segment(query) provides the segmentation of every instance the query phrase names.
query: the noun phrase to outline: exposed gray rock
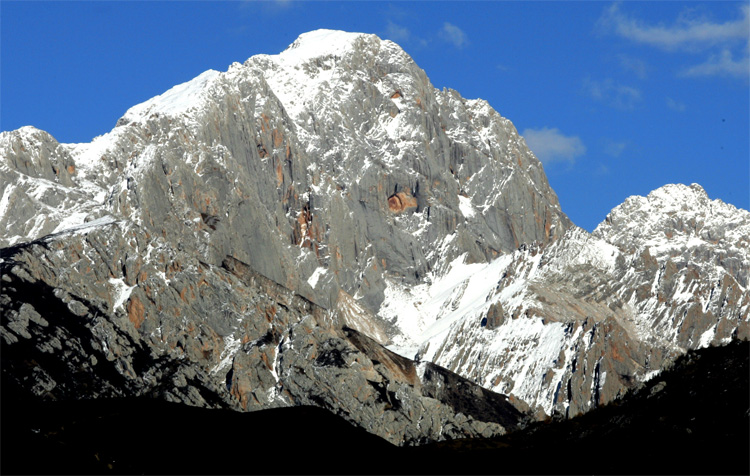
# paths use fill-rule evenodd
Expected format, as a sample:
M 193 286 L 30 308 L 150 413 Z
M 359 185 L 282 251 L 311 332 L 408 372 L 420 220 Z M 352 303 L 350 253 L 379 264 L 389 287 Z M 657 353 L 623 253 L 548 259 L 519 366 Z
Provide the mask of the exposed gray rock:
M 0 304 L 3 371 L 44 399 L 151 395 L 192 405 L 248 411 L 276 406 L 312 404 L 327 408 L 398 445 L 446 438 L 499 434 L 524 419 L 513 406 L 544 416 L 555 411 L 573 415 L 615 398 L 686 349 L 748 337 L 748 213 L 707 200 L 696 187 L 626 201 L 592 236 L 572 226 L 548 184 L 542 168 L 512 124 L 481 100 L 466 100 L 453 90 L 436 90 L 410 57 L 394 43 L 369 35 L 320 31 L 304 34 L 280 56 L 258 55 L 223 72 L 209 71 L 127 111 L 112 131 L 86 144 L 59 144 L 48 133 L 29 127 L 0 134 Z M 417 364 L 380 346 L 404 349 L 415 342 L 420 356 L 457 372 L 461 378 L 426 361 Z M 473 275 L 445 285 L 454 269 L 471 265 Z M 673 205 L 692 195 L 701 212 Z M 413 336 L 441 319 L 436 332 Z M 443 294 L 426 292 L 441 282 Z M 663 236 L 680 246 L 664 246 Z
M 687 350 L 726 344 L 735 339 L 750 339 L 750 294 L 745 286 L 750 277 L 747 265 L 750 260 L 750 213 L 718 201 L 709 200 L 701 186 L 667 185 L 645 197 L 632 197 L 612 212 L 593 234 L 573 228 L 557 241 L 544 245 L 522 246 L 516 253 L 474 271 L 473 275 L 452 274 L 454 282 L 437 281 L 433 286 L 441 293 L 424 292 L 419 296 L 437 296 L 415 305 L 415 313 L 424 317 L 422 309 L 444 308 L 438 319 L 452 320 L 449 331 L 428 336 L 421 342 L 420 357 L 433 361 L 489 389 L 516 397 L 530 404 L 541 418 L 556 412 L 572 417 L 608 402 L 659 373 L 661 369 Z
M 454 91 L 434 89 L 423 71 L 396 45 L 371 35 L 334 33 L 343 48 L 334 48 L 319 32 L 306 35 L 279 56 L 256 56 L 222 74 L 211 71 L 127 112 L 113 131 L 89 144 L 59 145 L 45 132 L 23 130 L 7 134 L 0 142 L 11 170 L 19 170 L 18 142 L 43 151 L 44 163 L 79 164 L 72 176 L 64 175 L 54 206 L 58 213 L 46 218 L 46 227 L 31 226 L 44 210 L 34 209 L 7 225 L 9 243 L 39 238 L 67 219 L 71 224 L 108 214 L 140 224 L 144 231 L 199 255 L 205 263 L 219 264 L 226 254 L 236 256 L 261 273 L 331 308 L 342 290 L 373 312 L 379 309 L 386 276 L 408 285 L 421 283 L 428 272 L 467 252 L 470 261 L 483 262 L 533 240 L 544 242 L 563 233 L 569 224 L 548 184 L 541 166 L 512 125 L 481 100 L 467 101 Z M 18 178 L 8 176 L 4 192 L 11 197 L 22 193 Z M 458 245 L 435 254 L 435 244 L 456 233 Z M 327 270 L 313 288 L 307 281 L 318 267 Z M 194 96 L 185 111 L 178 108 L 189 94 Z M 12 203 L 34 201 L 23 195 Z M 51 180 L 54 175 L 38 173 L 34 176 Z M 323 47 L 305 52 L 318 40 Z M 459 207 L 459 196 L 471 205 Z M 74 217 L 63 210 L 80 209 Z M 77 203 L 60 206 L 61 199 Z
M 523 422 L 525 417 L 502 398 L 466 382 L 465 392 L 477 392 L 489 401 L 505 403 L 493 414 L 466 417 L 449 399 L 426 394 L 412 362 L 385 349 L 381 345 L 351 329 L 340 328 L 340 317 L 253 271 L 248 265 L 227 256 L 221 266 L 208 265 L 168 246 L 128 277 L 127 258 L 137 231 L 113 223 L 80 233 L 64 235 L 2 250 L 2 289 L 0 296 L 3 336 L 3 371 L 44 399 L 97 398 L 150 395 L 190 405 L 246 411 L 281 406 L 312 404 L 324 407 L 396 444 L 412 444 L 449 438 L 501 434 Z M 60 272 L 59 264 L 73 253 L 79 258 Z M 169 262 L 158 257 L 171 255 Z

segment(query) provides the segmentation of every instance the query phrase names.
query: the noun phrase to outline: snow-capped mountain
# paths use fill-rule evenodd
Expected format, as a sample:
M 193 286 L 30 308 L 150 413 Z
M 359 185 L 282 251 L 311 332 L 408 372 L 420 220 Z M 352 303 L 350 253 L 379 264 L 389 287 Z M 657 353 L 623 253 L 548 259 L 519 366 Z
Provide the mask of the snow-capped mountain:
M 62 144 L 33 126 L 0 134 L 0 246 L 3 371 L 47 399 L 147 394 L 195 405 L 246 410 L 301 404 L 320 405 L 399 445 L 455 437 L 499 434 L 524 421 L 517 409 L 533 408 L 538 417 L 556 410 L 575 415 L 605 401 L 650 376 L 681 351 L 748 335 L 748 212 L 708 199 L 699 187 L 667 186 L 644 198 L 632 198 L 616 209 L 592 235 L 573 226 L 562 211 L 539 162 L 511 124 L 484 101 L 463 99 L 455 90 L 435 90 L 425 74 L 399 46 L 371 35 L 322 30 L 303 34 L 280 55 L 257 55 L 222 72 L 209 71 L 127 111 L 110 132 L 86 144 Z
M 711 201 L 700 186 L 667 185 L 644 197 L 632 197 L 614 210 L 593 234 L 573 227 L 562 238 L 545 246 L 529 245 L 487 264 L 465 265 L 460 258 L 453 262 L 449 272 L 429 283 L 402 293 L 387 291 L 381 313 L 405 331 L 392 348 L 401 353 L 436 362 L 488 388 L 515 397 L 550 415 L 555 410 L 572 416 L 606 402 L 641 381 L 651 378 L 668 362 L 686 350 L 727 343 L 734 338 L 747 339 L 750 334 L 748 280 L 750 213 L 717 200 Z M 416 320 L 398 311 L 406 307 L 415 309 Z
M 20 218 L 4 216 L 4 244 L 32 240 L 90 219 L 92 205 L 165 235 L 169 241 L 191 241 L 205 262 L 220 263 L 228 251 L 268 276 L 328 306 L 336 301 L 340 289 L 362 301 L 370 311 L 378 310 L 387 274 L 414 285 L 430 270 L 443 266 L 465 251 L 473 261 L 483 262 L 529 241 L 545 242 L 570 226 L 537 161 L 511 123 L 480 100 L 466 101 L 454 91 L 434 89 L 425 75 L 399 46 L 371 35 L 318 31 L 304 34 L 279 56 L 258 55 L 221 73 L 209 71 L 127 111 L 114 130 L 89 144 L 59 145 L 45 133 L 27 128 L 3 134 L 4 156 L 11 160 L 28 148 L 48 151 L 43 159 L 61 164 L 34 163 L 38 172 L 5 166 L 4 203 L 25 203 L 30 212 Z M 44 183 L 53 205 L 19 182 L 20 173 L 52 181 L 62 173 L 58 187 Z M 456 232 L 457 244 L 438 257 L 433 245 Z

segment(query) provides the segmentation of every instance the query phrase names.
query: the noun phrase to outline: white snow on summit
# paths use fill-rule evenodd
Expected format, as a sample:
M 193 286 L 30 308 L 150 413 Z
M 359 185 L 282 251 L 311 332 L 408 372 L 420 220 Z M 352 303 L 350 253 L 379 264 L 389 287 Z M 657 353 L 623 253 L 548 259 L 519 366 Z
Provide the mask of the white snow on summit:
M 320 29 L 313 31 L 301 34 L 288 48 L 278 55 L 278 58 L 283 61 L 289 63 L 301 64 L 313 58 L 329 55 L 340 55 L 352 50 L 354 41 L 367 34 L 324 29 Z
M 214 70 L 208 70 L 191 80 L 173 87 L 164 93 L 132 107 L 122 116 L 129 121 L 143 120 L 153 114 L 162 114 L 172 116 L 176 116 L 188 111 L 192 107 L 198 104 L 201 99 L 205 97 L 207 89 L 212 83 L 221 73 Z
M 606 220 L 594 230 L 593 235 L 622 248 L 644 247 L 650 250 L 651 254 L 656 256 L 682 252 L 686 249 L 707 243 L 720 243 L 737 251 L 750 249 L 750 212 L 725 203 L 720 200 L 711 200 L 703 188 L 699 185 L 668 184 L 653 191 L 646 196 L 631 196 L 611 211 Z
M 321 29 L 300 35 L 288 48 L 278 55 L 259 55 L 252 58 L 271 60 L 274 66 L 263 73 L 274 93 L 282 103 L 287 113 L 296 120 L 311 102 L 316 102 L 320 93 L 329 96 L 347 95 L 351 86 L 334 66 L 339 59 L 354 51 L 355 42 L 361 38 L 376 38 L 375 35 Z M 306 67 L 314 59 L 318 59 L 324 67 Z

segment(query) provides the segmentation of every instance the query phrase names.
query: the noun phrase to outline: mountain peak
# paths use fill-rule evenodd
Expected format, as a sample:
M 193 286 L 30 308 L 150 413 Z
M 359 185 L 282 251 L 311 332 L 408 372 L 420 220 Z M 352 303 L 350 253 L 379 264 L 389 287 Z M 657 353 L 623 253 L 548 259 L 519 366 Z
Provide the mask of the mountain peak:
M 304 34 L 280 55 L 258 55 L 221 73 L 210 70 L 129 110 L 113 130 L 88 144 L 60 144 L 34 127 L 0 135 L 0 309 L 4 380 L 8 375 L 40 398 L 59 399 L 159 395 L 166 400 L 245 411 L 289 405 L 320 405 L 397 444 L 501 433 L 511 427 L 478 406 L 486 392 L 425 362 L 443 365 L 486 387 L 507 394 L 540 417 L 558 411 L 571 416 L 607 402 L 657 371 L 678 351 L 748 336 L 750 213 L 708 198 L 701 186 L 669 185 L 616 207 L 593 236 L 571 227 L 539 163 L 511 122 L 480 100 L 468 101 L 452 90 L 436 90 L 423 70 L 395 43 L 365 34 L 320 30 Z M 506 397 L 485 397 L 494 407 Z M 403 351 L 401 358 L 380 344 Z M 408 359 L 417 353 L 424 365 Z
M 301 34 L 286 50 L 279 55 L 285 59 L 298 61 L 333 54 L 340 54 L 352 49 L 355 41 L 363 37 L 380 40 L 377 36 L 372 34 L 357 33 L 347 32 L 338 30 L 320 29 Z
M 657 202 L 662 206 L 666 205 L 685 206 L 692 202 L 704 202 L 710 199 L 701 185 L 694 183 L 688 186 L 684 184 L 667 184 L 659 188 L 652 191 L 646 198 L 651 202 Z
M 295 69 L 313 59 L 330 56 L 342 56 L 357 49 L 356 42 L 360 39 L 365 39 L 374 44 L 379 44 L 382 40 L 373 34 L 355 33 L 336 30 L 320 29 L 301 34 L 289 47 L 279 54 L 271 56 L 258 55 L 257 58 L 270 58 L 281 67 Z M 213 70 L 208 70 L 193 79 L 173 87 L 163 93 L 130 108 L 117 123 L 121 125 L 144 120 L 156 114 L 174 117 L 179 116 L 200 105 L 208 89 L 223 73 Z M 292 96 L 299 95 L 298 85 L 294 85 L 291 92 Z M 399 49 L 396 45 L 389 41 L 384 43 L 388 43 Z
M 217 71 L 210 69 L 189 81 L 176 85 L 165 92 L 146 101 L 130 108 L 118 122 L 118 125 L 125 124 L 141 119 L 145 119 L 153 114 L 162 114 L 172 116 L 176 116 L 187 111 L 198 103 L 197 100 L 204 96 L 207 88 L 220 73 Z
M 667 184 L 652 191 L 646 196 L 630 196 L 620 205 L 613 210 L 609 217 L 623 213 L 648 212 L 653 220 L 666 215 L 671 216 L 678 213 L 697 214 L 705 214 L 704 209 L 712 204 L 724 204 L 719 200 L 711 200 L 701 185 L 694 183 L 690 185 L 680 184 Z
M 47 132 L 30 125 L 27 125 L 12 131 L 4 131 L 0 132 L 0 141 L 4 140 L 6 141 L 12 138 L 25 138 L 38 136 L 41 134 L 45 135 L 49 135 Z
M 646 196 L 631 196 L 623 203 L 612 210 L 605 220 L 595 229 L 594 234 L 612 243 L 627 247 L 634 246 L 651 246 L 663 252 L 682 249 L 687 244 L 697 244 L 696 238 L 708 242 L 720 240 L 736 244 L 747 241 L 741 237 L 750 233 L 750 213 L 719 200 L 712 200 L 700 184 L 694 183 L 690 185 L 680 184 L 668 184 L 652 191 Z

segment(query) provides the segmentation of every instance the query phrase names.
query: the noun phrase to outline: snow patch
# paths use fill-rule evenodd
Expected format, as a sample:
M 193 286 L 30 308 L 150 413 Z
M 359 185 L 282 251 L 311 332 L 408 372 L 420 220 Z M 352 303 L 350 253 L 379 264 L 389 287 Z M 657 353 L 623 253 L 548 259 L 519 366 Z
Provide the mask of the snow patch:
M 352 50 L 353 42 L 365 34 L 323 29 L 313 31 L 301 34 L 286 50 L 277 56 L 286 62 L 300 64 L 314 58 L 326 55 L 342 55 L 346 52 Z
M 703 333 L 699 341 L 698 348 L 704 348 L 709 347 L 714 338 L 716 334 L 717 328 L 718 325 L 714 325 Z
M 0 198 L 0 219 L 5 217 L 9 207 L 9 203 L 10 197 L 12 193 L 15 188 L 13 185 L 9 184 L 5 188 L 2 198 Z
M 499 258 L 489 264 L 483 263 L 465 264 L 466 253 L 448 264 L 448 270 L 441 276 L 429 274 L 426 281 L 431 283 L 405 288 L 398 283 L 386 280 L 385 298 L 378 313 L 382 318 L 393 323 L 400 330 L 401 335 L 394 337 L 388 349 L 410 358 L 429 341 L 437 342 L 442 340 L 457 321 L 464 320 L 485 312 L 492 303 L 488 298 L 496 288 L 498 278 L 510 262 L 510 255 Z
M 320 278 L 326 273 L 327 269 L 323 267 L 318 267 L 307 280 L 308 284 L 313 288 L 315 288 Z
M 475 216 L 476 212 L 472 205 L 471 198 L 461 195 L 458 196 L 459 204 L 459 208 L 464 217 L 469 218 Z
M 175 116 L 187 112 L 191 108 L 199 104 L 200 100 L 206 96 L 206 91 L 220 73 L 214 70 L 208 70 L 191 80 L 173 87 L 164 93 L 135 106 L 131 107 L 123 116 L 126 120 L 133 121 L 143 120 L 153 114 L 162 114 L 170 116 Z
M 71 233 L 72 234 L 84 234 L 94 228 L 110 225 L 115 223 L 119 220 L 111 216 L 104 216 L 91 221 L 60 230 L 55 232 L 54 235 L 65 234 Z M 60 229 L 61 225 L 56 228 Z
M 129 298 L 133 290 L 137 286 L 127 286 L 124 282 L 122 278 L 110 278 L 109 282 L 113 287 L 113 295 L 114 299 L 113 310 L 114 311 L 123 306 L 124 304 Z
M 224 348 L 220 356 L 220 361 L 215 367 L 210 370 L 210 374 L 214 374 L 227 367 L 230 365 L 234 357 L 241 345 L 241 340 L 235 339 L 233 335 L 224 336 Z
M 52 234 L 57 233 L 65 231 L 78 228 L 82 225 L 86 224 L 84 221 L 89 214 L 85 212 L 75 212 L 69 216 L 64 218 L 53 231 Z

